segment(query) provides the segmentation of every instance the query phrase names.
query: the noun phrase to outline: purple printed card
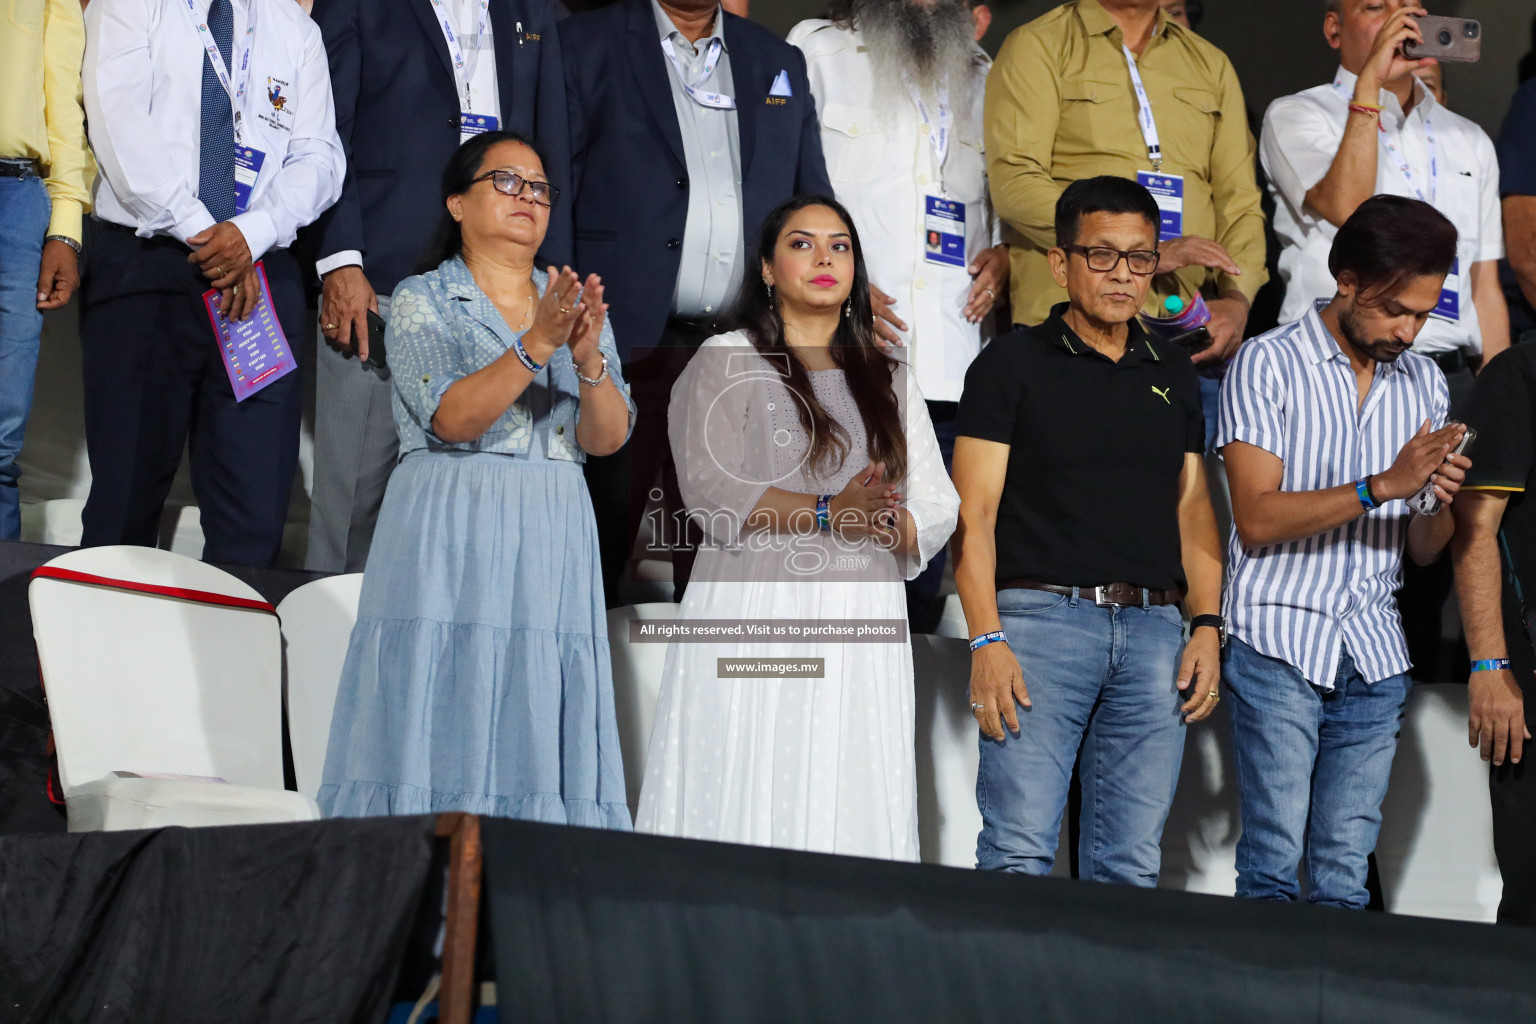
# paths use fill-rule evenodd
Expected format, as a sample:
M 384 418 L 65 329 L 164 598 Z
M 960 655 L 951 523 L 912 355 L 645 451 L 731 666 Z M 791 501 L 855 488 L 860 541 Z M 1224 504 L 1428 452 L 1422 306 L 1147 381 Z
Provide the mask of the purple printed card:
M 257 262 L 255 266 L 260 283 L 260 295 L 254 308 L 243 321 L 228 321 L 219 312 L 219 292 L 213 288 L 203 294 L 203 298 L 236 400 L 242 401 L 295 369 L 297 364 L 272 305 L 263 263 Z

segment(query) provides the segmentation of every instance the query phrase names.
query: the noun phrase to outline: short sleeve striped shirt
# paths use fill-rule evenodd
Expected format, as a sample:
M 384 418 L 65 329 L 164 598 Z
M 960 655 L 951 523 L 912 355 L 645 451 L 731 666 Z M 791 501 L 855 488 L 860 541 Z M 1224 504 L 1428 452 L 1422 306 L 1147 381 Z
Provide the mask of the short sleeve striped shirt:
M 1290 493 L 1330 489 L 1386 470 L 1427 418 L 1436 429 L 1445 423 L 1449 391 L 1442 373 L 1431 359 L 1407 351 L 1394 363 L 1380 363 L 1363 406 L 1358 405 L 1356 382 L 1349 361 L 1318 315 L 1324 301 L 1303 318 L 1244 344 L 1222 386 L 1217 434 L 1217 447 L 1240 441 L 1268 450 L 1284 462 L 1281 489 Z M 1234 524 L 1230 537 L 1224 611 L 1231 633 L 1261 653 L 1295 666 L 1313 685 L 1332 690 L 1343 644 L 1369 683 L 1405 672 L 1411 665 L 1395 600 L 1410 513 L 1404 500 L 1394 500 L 1342 526 L 1305 539 L 1253 549 L 1244 548 Z

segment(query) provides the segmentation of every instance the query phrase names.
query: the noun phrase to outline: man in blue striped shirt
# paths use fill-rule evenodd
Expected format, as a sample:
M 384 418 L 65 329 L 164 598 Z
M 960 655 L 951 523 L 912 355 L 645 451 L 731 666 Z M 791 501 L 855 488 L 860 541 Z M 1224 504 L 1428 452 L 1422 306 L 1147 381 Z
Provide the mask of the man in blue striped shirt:
M 1367 859 L 1376 844 L 1400 719 L 1410 688 L 1405 637 L 1393 595 L 1400 581 L 1403 551 L 1419 565 L 1434 560 L 1452 536 L 1452 516 L 1415 514 L 1405 502 L 1429 482 L 1442 504 L 1451 502 L 1471 462 L 1453 452 L 1465 429 L 1446 422 L 1449 391 L 1435 362 L 1408 349 L 1438 303 L 1456 254 L 1457 230 L 1441 213 L 1419 200 L 1381 195 L 1364 202 L 1339 230 L 1328 258 L 1337 293 L 1301 319 L 1244 345 L 1222 387 L 1217 443 L 1226 462 L 1234 515 L 1225 606 L 1231 640 L 1225 664 L 1243 828 L 1237 851 L 1238 896 L 1293 901 L 1298 897 L 1297 864 L 1306 855 L 1309 902 L 1351 908 L 1367 905 Z

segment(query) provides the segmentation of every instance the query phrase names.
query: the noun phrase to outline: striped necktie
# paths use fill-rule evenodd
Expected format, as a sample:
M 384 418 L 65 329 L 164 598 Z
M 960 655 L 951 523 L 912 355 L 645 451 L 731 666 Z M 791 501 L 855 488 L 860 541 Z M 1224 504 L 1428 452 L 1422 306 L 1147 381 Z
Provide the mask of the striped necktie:
M 206 54 L 202 67 L 200 146 L 199 197 L 215 220 L 221 222 L 232 218 L 236 211 L 235 162 L 232 104 L 212 64 L 212 57 Z M 213 0 L 206 21 L 224 59 L 226 75 L 230 72 L 233 20 L 231 0 Z

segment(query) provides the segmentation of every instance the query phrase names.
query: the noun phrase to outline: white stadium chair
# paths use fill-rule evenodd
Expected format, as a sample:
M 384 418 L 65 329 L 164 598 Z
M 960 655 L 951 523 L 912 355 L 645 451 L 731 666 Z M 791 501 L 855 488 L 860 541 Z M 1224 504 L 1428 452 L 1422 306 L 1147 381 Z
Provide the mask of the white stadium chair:
M 1394 913 L 1493 923 L 1503 888 L 1493 848 L 1488 766 L 1467 743 L 1469 699 L 1467 687 L 1461 684 L 1415 684 L 1406 712 L 1383 811 L 1383 824 L 1377 855 L 1387 907 Z
M 924 862 L 973 869 L 981 817 L 975 798 L 979 756 L 977 724 L 967 699 L 971 655 L 966 641 L 950 637 L 919 634 L 912 636 L 916 704 L 915 727 L 920 857 Z
M 84 574 L 102 583 L 39 576 L 30 583 L 29 598 L 41 672 L 47 694 L 70 830 L 81 831 L 311 820 L 320 816 L 312 799 L 283 789 L 280 692 L 281 650 L 277 617 L 269 611 L 209 603 L 212 596 L 264 605 L 258 593 L 229 574 L 189 558 L 150 548 L 118 546 L 77 550 L 56 558 L 39 570 Z M 121 584 L 190 590 L 187 598 L 122 589 Z
M 363 575 L 359 573 L 327 577 L 296 588 L 277 607 L 284 647 L 284 687 L 290 743 L 299 793 L 315 799 L 322 777 L 332 717 L 340 678 L 357 614 Z
M 668 601 L 616 607 L 607 611 L 607 619 L 612 661 L 616 715 L 626 782 L 627 797 L 632 816 L 637 813 L 641 788 L 644 778 L 647 748 L 650 740 L 668 647 L 667 643 L 629 643 L 629 624 L 631 620 L 671 620 L 676 618 L 679 605 Z

